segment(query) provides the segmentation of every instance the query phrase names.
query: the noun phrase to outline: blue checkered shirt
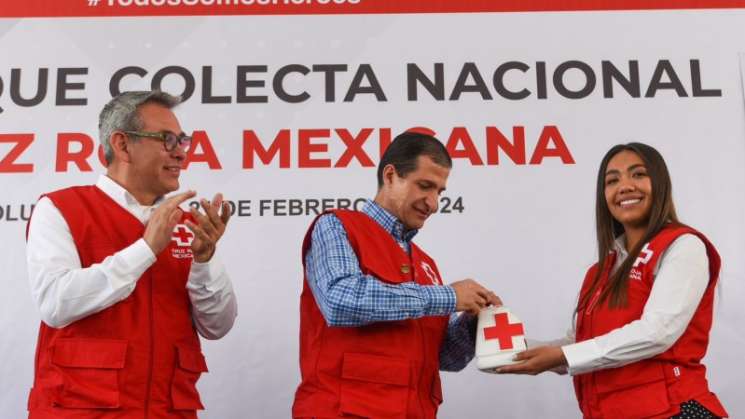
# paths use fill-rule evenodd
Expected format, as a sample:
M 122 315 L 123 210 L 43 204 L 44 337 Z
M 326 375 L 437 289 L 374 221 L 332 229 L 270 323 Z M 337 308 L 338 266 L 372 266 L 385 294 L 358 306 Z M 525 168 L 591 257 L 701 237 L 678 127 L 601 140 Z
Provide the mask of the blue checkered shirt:
M 328 325 L 332 327 L 355 327 L 381 321 L 392 321 L 429 316 L 450 315 L 448 329 L 440 351 L 440 370 L 455 371 L 463 369 L 474 356 L 476 325 L 476 317 L 467 314 L 455 315 L 456 297 L 453 287 L 445 285 L 422 286 L 412 281 L 394 285 L 385 283 L 373 276 L 362 274 L 356 254 L 350 244 L 345 230 L 340 220 L 332 214 L 325 214 L 318 219 L 313 230 L 311 246 L 306 256 L 306 274 L 311 291 Z M 406 252 L 410 253 L 410 243 L 418 230 L 407 230 L 397 218 L 369 199 L 361 210 L 385 229 Z

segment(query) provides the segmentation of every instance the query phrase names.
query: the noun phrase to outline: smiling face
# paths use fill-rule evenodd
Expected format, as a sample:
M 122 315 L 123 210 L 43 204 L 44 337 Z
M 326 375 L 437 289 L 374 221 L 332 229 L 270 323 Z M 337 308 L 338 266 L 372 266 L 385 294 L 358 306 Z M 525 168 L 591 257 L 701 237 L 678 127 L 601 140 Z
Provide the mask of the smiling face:
M 406 229 L 420 229 L 430 215 L 438 210 L 439 195 L 445 190 L 450 169 L 434 162 L 430 156 L 420 155 L 417 159 L 416 169 L 402 177 L 398 175 L 393 165 L 387 165 L 383 170 L 383 184 L 375 201 L 400 220 Z
M 605 198 L 607 206 L 613 218 L 623 225 L 624 230 L 646 228 L 649 221 L 652 205 L 652 183 L 648 173 L 648 170 L 640 156 L 634 152 L 627 149 L 618 153 L 609 160 L 605 173 Z
M 125 187 L 136 197 L 142 197 L 143 204 L 151 204 L 155 199 L 179 188 L 179 178 L 182 164 L 186 156 L 186 152 L 182 148 L 178 147 L 171 151 L 166 151 L 162 140 L 146 137 L 139 137 L 129 140 L 128 146 L 130 162 L 128 169 L 128 183 Z M 169 132 L 177 134 L 182 134 L 180 125 L 173 112 L 168 108 L 158 103 L 148 102 L 138 107 L 138 112 L 143 125 L 141 131 L 148 132 Z

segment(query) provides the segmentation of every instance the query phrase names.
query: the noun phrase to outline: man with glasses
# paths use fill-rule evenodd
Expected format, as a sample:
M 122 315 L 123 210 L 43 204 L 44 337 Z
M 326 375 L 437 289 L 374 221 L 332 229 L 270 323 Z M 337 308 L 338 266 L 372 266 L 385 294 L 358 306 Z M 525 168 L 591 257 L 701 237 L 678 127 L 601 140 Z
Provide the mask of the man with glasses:
M 230 217 L 229 206 L 218 193 L 211 202 L 201 199 L 203 212 L 193 208 L 186 214 L 178 206 L 196 194 L 192 190 L 164 198 L 179 188 L 179 174 L 192 138 L 184 134 L 172 110 L 180 99 L 159 91 L 146 92 L 126 92 L 112 99 L 102 110 L 99 121 L 100 138 L 108 168 L 95 185 L 71 187 L 43 195 L 36 206 L 27 230 L 27 261 L 32 294 L 39 307 L 42 321 L 38 337 L 34 381 L 28 405 L 31 419 L 144 418 L 196 418 L 196 411 L 203 408 L 195 385 L 201 373 L 207 371 L 197 332 L 207 339 L 219 339 L 231 329 L 238 310 L 230 278 L 213 253 Z

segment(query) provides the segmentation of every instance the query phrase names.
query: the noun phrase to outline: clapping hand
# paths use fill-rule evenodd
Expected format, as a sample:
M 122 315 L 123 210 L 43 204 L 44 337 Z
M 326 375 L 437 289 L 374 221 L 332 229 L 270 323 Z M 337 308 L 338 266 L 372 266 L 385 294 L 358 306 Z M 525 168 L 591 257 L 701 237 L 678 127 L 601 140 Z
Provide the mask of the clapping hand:
M 209 261 L 212 257 L 215 251 L 217 243 L 224 233 L 228 222 L 231 216 L 231 209 L 229 203 L 223 200 L 222 193 L 217 193 L 211 202 L 201 198 L 200 203 L 204 213 L 200 212 L 197 208 L 192 207 L 190 211 L 192 216 L 196 223 L 190 220 L 186 220 L 187 227 L 195 234 L 191 246 L 195 261 L 201 263 Z

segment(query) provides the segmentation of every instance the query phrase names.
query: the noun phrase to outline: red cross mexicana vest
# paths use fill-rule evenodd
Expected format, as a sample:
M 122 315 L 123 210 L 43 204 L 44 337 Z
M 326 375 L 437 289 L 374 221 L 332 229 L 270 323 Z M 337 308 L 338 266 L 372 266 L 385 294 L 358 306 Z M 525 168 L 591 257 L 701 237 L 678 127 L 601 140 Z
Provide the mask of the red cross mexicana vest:
M 363 417 L 387 419 L 400 418 L 435 418 L 438 407 L 442 400 L 439 372 L 439 350 L 446 332 L 448 316 L 436 316 L 387 322 L 379 322 L 360 327 L 328 327 L 305 278 L 300 305 L 300 364 L 302 379 L 295 396 L 292 417 Z M 422 285 L 442 284 L 434 261 L 412 242 L 410 256 L 398 245 L 394 238 L 375 221 L 363 213 L 337 209 L 334 213 L 342 223 L 359 262 L 362 272 L 393 285 L 413 281 Z M 310 248 L 314 221 L 306 234 L 302 249 L 303 263 Z
M 139 279 L 133 292 L 124 300 L 57 330 L 41 322 L 36 351 L 34 383 L 28 405 L 30 419 L 153 419 L 196 418 L 196 409 L 203 409 L 195 384 L 202 372 L 207 371 L 198 336 L 192 323 L 190 301 L 185 287 L 193 257 L 188 243 L 174 238 L 153 264 Z M 57 191 L 46 195 L 60 212 L 68 225 L 83 268 L 93 265 L 130 245 L 142 237 L 145 229 L 142 223 L 95 186 L 80 186 Z
M 654 282 L 654 272 L 661 256 L 675 239 L 684 234 L 694 234 L 704 242 L 709 260 L 709 283 L 699 305 L 682 336 L 667 351 L 652 358 L 639 361 L 617 368 L 606 369 L 574 376 L 575 389 L 580 408 L 585 418 L 623 419 L 646 418 L 668 418 L 679 413 L 681 403 L 691 400 L 696 400 L 717 416 L 727 416 L 726 412 L 715 395 L 709 391 L 705 373 L 705 366 L 700 362 L 707 350 L 713 310 L 714 292 L 721 264 L 719 255 L 713 245 L 700 233 L 684 225 L 669 225 L 644 246 L 629 275 L 628 307 L 609 309 L 607 299 L 602 305 L 596 303 L 603 286 L 598 287 L 587 307 L 577 313 L 577 342 L 600 336 L 640 318 Z M 581 302 L 588 292 L 597 270 L 596 264 L 587 271 L 581 293 Z M 615 254 L 611 254 L 606 261 L 600 284 L 607 284 L 609 272 L 615 261 Z

